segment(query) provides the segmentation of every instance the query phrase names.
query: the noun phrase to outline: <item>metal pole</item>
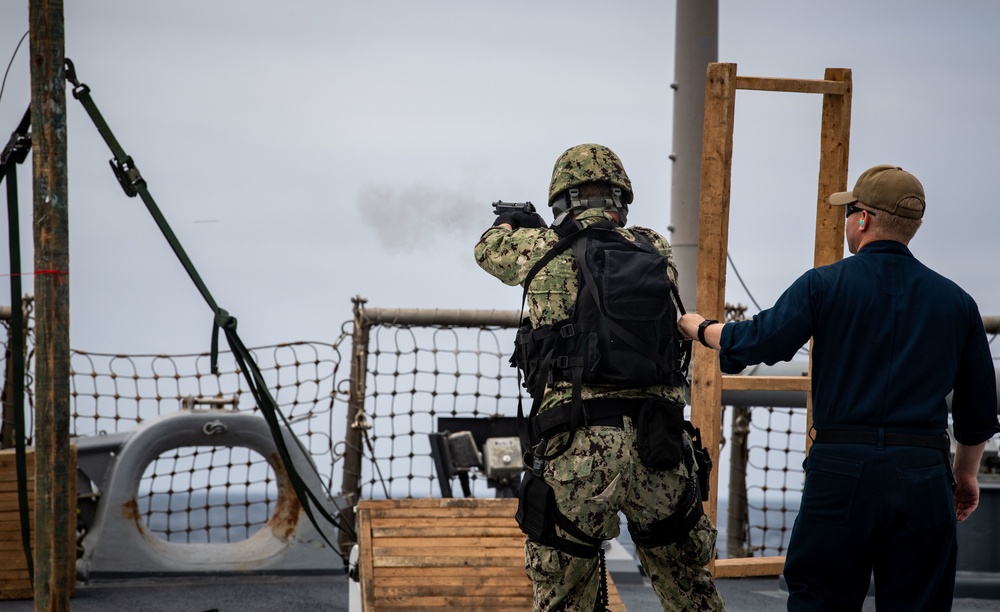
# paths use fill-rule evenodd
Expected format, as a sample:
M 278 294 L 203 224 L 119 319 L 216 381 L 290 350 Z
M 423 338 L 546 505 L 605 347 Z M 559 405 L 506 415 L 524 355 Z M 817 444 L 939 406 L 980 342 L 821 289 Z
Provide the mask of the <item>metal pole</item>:
M 701 167 L 707 66 L 718 59 L 718 0 L 678 0 L 675 27 L 675 62 L 673 123 L 671 207 L 670 243 L 679 273 L 679 292 L 687 310 L 695 311 L 700 307 L 696 302 L 696 281 L 699 223 Z
M 69 610 L 69 597 L 74 581 L 72 543 L 75 537 L 75 517 L 71 517 L 73 476 L 71 469 L 69 433 L 69 293 L 66 104 L 64 72 L 65 53 L 63 3 L 59 0 L 29 0 L 29 19 L 31 63 L 31 111 L 33 162 L 33 196 L 36 316 L 36 422 L 35 443 L 36 460 L 35 505 L 34 602 L 36 611 Z
M 456 326 L 490 326 L 515 328 L 520 324 L 521 316 L 518 311 L 510 310 L 459 310 L 437 309 L 432 310 L 420 309 L 363 309 L 363 322 L 368 325 L 384 324 L 389 325 L 412 325 L 416 326 L 427 325 Z
M 750 431 L 751 411 L 748 406 L 733 406 L 732 429 L 730 440 L 730 469 L 726 550 L 728 558 L 742 558 L 751 556 L 751 550 L 748 546 L 748 527 L 749 523 L 746 475 L 746 468 L 749 454 L 748 437 Z
M 352 301 L 354 305 L 354 315 L 348 405 L 345 435 L 345 447 L 341 495 L 348 500 L 348 505 L 341 513 L 343 524 L 355 525 L 355 514 L 354 509 L 360 498 L 360 488 L 363 436 L 362 427 L 368 424 L 364 417 L 364 404 L 366 388 L 369 324 L 366 320 L 364 305 L 367 300 L 357 295 Z M 341 529 L 339 535 L 342 552 L 349 553 L 351 543 L 347 530 Z

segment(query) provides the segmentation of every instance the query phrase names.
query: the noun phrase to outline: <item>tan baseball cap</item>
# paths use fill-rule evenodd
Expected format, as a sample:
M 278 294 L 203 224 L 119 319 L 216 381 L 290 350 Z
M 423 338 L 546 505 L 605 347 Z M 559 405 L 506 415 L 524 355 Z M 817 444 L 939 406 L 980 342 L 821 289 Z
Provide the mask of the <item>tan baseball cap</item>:
M 916 177 L 897 166 L 883 164 L 874 166 L 860 175 L 852 191 L 834 193 L 829 198 L 829 203 L 837 207 L 858 202 L 868 207 L 903 217 L 918 219 L 922 218 L 926 206 L 923 186 Z M 908 198 L 916 198 L 922 203 L 919 210 L 898 207 L 900 201 Z

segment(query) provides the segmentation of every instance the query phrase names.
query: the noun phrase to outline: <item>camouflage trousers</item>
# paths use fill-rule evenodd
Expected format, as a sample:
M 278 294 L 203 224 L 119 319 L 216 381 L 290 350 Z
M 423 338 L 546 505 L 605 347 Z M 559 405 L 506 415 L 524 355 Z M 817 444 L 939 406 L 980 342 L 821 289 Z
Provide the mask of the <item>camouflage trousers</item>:
M 647 524 L 671 516 L 682 497 L 690 474 L 683 462 L 675 470 L 653 470 L 642 465 L 637 454 L 635 430 L 630 419 L 625 417 L 625 428 L 599 426 L 579 429 L 566 453 L 545 463 L 543 478 L 553 488 L 558 509 L 584 532 L 602 540 L 617 537 L 620 531 L 619 511 L 634 523 Z M 702 516 L 692 531 L 678 543 L 659 547 L 636 547 L 640 562 L 665 610 L 688 611 L 720 611 L 726 608 L 706 567 L 714 554 L 717 532 L 707 516 Z M 600 574 L 599 559 L 577 557 L 528 539 L 525 548 L 526 572 L 533 583 L 535 612 L 574 611 L 592 611 L 598 593 Z M 566 441 L 564 432 L 548 443 L 550 451 Z M 559 536 L 576 540 L 557 528 Z

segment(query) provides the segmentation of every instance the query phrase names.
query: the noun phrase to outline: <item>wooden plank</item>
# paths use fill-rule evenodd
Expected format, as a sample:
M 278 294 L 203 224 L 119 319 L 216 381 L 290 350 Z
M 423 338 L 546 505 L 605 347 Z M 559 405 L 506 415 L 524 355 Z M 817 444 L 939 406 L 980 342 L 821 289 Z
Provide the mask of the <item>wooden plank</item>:
M 456 547 L 425 549 L 404 546 L 396 547 L 383 547 L 376 544 L 372 549 L 375 556 L 374 564 L 385 564 L 387 559 L 394 558 L 403 558 L 412 559 L 407 563 L 418 562 L 425 562 L 429 564 L 442 565 L 441 561 L 436 560 L 450 561 L 452 565 L 461 567 L 470 565 L 474 559 L 480 559 L 487 563 L 508 563 L 500 559 L 511 559 L 523 561 L 523 543 L 519 552 L 517 547 L 485 547 L 481 549 L 471 549 L 467 547 Z
M 435 517 L 448 518 L 448 520 L 470 518 L 496 518 L 513 520 L 516 509 L 516 505 L 505 505 L 501 507 L 492 506 L 481 508 L 458 507 L 452 508 L 427 508 L 385 507 L 371 506 L 372 517 L 377 519 L 386 518 L 414 518 Z
M 0 567 L 2 567 L 7 560 L 19 555 L 23 555 L 23 546 L 19 536 L 17 539 L 11 538 L 3 540 L 0 540 Z M 34 544 L 34 540 L 32 537 L 32 547 Z
M 528 593 L 522 592 L 519 596 L 515 593 L 510 584 L 481 584 L 466 583 L 451 585 L 442 584 L 438 581 L 426 581 L 421 584 L 397 585 L 390 586 L 383 585 L 379 592 L 380 597 L 433 597 L 437 596 L 484 597 L 499 599 L 512 596 L 531 601 L 530 590 Z
M 33 591 L 30 587 L 16 586 L 7 587 L 0 585 L 0 600 L 7 600 L 9 599 L 18 600 L 33 599 Z M 27 577 L 25 577 L 23 582 L 27 584 Z
M 736 88 L 742 90 L 752 90 L 794 93 L 813 93 L 829 95 L 842 95 L 849 92 L 849 88 L 842 80 L 819 80 L 761 77 L 736 76 Z
M 417 590 L 413 592 L 405 590 L 399 592 L 389 591 L 379 595 L 379 601 L 393 601 L 397 606 L 401 606 L 405 603 L 414 607 L 421 607 L 447 605 L 474 605 L 482 609 L 491 609 L 495 605 L 508 606 L 519 605 L 528 607 L 523 609 L 530 609 L 532 602 L 532 598 L 523 594 L 519 595 L 509 593 L 505 596 L 491 594 L 438 592 Z
M 460 606 L 453 603 L 449 605 L 441 607 L 424 607 L 420 608 L 421 612 L 425 611 L 458 612 L 479 612 L 482 608 L 478 606 Z M 516 606 L 499 606 L 491 608 L 491 612 L 523 612 L 531 607 L 526 608 L 521 604 Z M 397 605 L 392 607 L 384 606 L 379 609 L 394 610 L 407 610 L 408 603 L 401 606 Z
M 380 584 L 384 587 L 397 587 L 432 584 L 436 586 L 442 586 L 449 587 L 461 585 L 471 585 L 477 587 L 483 587 L 500 586 L 509 590 L 512 584 L 516 584 L 517 581 L 512 581 L 510 575 L 498 575 L 488 572 L 478 572 L 468 571 L 461 574 L 434 576 L 432 581 L 425 575 L 395 576 L 385 576 L 380 579 Z M 522 570 L 517 578 L 530 586 L 530 580 Z
M 757 391 L 762 390 L 785 391 L 811 391 L 811 378 L 804 376 L 748 376 L 722 375 L 723 388 L 727 390 L 744 390 Z
M 0 491 L 0 522 L 7 521 L 14 521 L 19 520 L 20 508 L 17 491 Z M 30 491 L 27 497 L 28 508 L 33 515 L 36 502 L 36 498 Z M 33 488 L 33 483 L 28 485 Z
M 782 556 L 774 556 L 772 557 L 763 557 L 723 559 L 716 560 L 714 574 L 716 578 L 779 576 L 783 571 L 786 557 Z
M 485 609 L 495 612 L 523 612 L 532 608 L 533 598 L 484 598 L 448 596 L 446 597 L 411 597 L 379 598 L 377 604 L 379 610 L 438 610 L 450 612 L 478 612 Z M 625 612 L 625 608 L 619 597 L 612 599 L 609 589 L 609 609 L 613 612 Z M 617 596 L 617 590 L 613 593 Z
M 16 493 L 0 493 L 0 525 L 0 529 L 10 526 L 12 528 L 19 529 L 20 521 L 20 508 L 16 498 Z M 28 500 L 28 510 L 32 522 L 34 517 L 35 503 L 32 495 Z
M 441 534 L 434 536 L 428 533 L 426 537 L 378 537 L 379 547 L 414 547 L 431 549 L 442 548 L 455 548 L 460 549 L 498 547 L 507 549 L 512 548 L 523 548 L 525 541 L 524 535 L 519 533 L 512 536 L 453 536 L 442 529 L 435 529 Z
M 374 567 L 374 576 L 379 580 L 409 579 L 413 578 L 430 579 L 462 577 L 468 577 L 474 579 L 480 579 L 495 576 L 507 579 L 514 578 L 523 578 L 527 581 L 527 576 L 522 565 L 518 567 L 514 566 L 497 566 L 490 568 L 471 567 L 467 566 L 461 567 L 430 567 L 426 568 L 410 567 Z
M 27 572 L 23 550 L 19 545 L 0 558 L 0 574 L 4 580 L 10 580 L 13 575 L 27 575 Z
M 700 205 L 697 274 L 698 279 L 696 305 L 698 311 L 703 317 L 724 320 L 724 290 L 726 282 L 726 256 L 728 240 L 734 117 L 736 64 L 711 63 L 707 72 Z M 693 350 L 691 398 L 691 421 L 700 430 L 704 447 L 709 451 L 714 465 L 719 465 L 721 433 L 721 401 L 722 383 L 717 352 L 695 343 Z M 718 470 L 712 470 L 710 497 L 704 509 L 713 522 L 717 518 Z
M 421 508 L 427 509 L 446 508 L 457 509 L 461 508 L 482 511 L 491 509 L 501 511 L 508 508 L 516 510 L 517 500 L 512 498 L 402 498 L 400 499 L 378 500 L 362 500 L 358 505 L 374 509 L 392 508 L 405 511 Z
M 400 598 L 379 598 L 377 602 L 377 609 L 424 610 L 434 609 L 451 612 L 455 610 L 464 610 L 477 611 L 487 609 L 493 610 L 498 609 L 523 611 L 531 608 L 533 602 L 529 599 L 526 603 L 523 598 L 508 598 L 498 601 L 494 598 L 461 597 L 454 596 L 450 597 Z
M 518 527 L 489 527 L 477 528 L 473 526 L 456 525 L 452 528 L 440 526 L 440 518 L 437 525 L 412 525 L 395 527 L 373 527 L 372 532 L 376 537 L 385 538 L 389 537 L 396 538 L 419 537 L 439 537 L 447 535 L 454 537 L 490 537 L 509 538 L 520 537 L 523 544 L 524 535 Z
M 517 528 L 513 515 L 505 517 L 484 516 L 480 517 L 472 516 L 453 517 L 446 514 L 440 514 L 417 516 L 407 512 L 403 517 L 387 516 L 381 511 L 373 512 L 373 517 L 377 522 L 373 528 L 383 529 L 390 528 L 424 527 L 429 528 L 441 526 L 442 521 L 447 521 L 447 524 L 457 527 L 474 527 L 478 526 L 486 528 L 509 527 Z
M 371 509 L 359 503 L 356 514 L 358 529 L 359 569 L 362 605 L 362 610 L 375 610 L 375 585 L 373 577 L 374 560 L 371 528 L 372 524 Z
M 33 594 L 29 581 L 21 536 L 21 520 L 16 481 L 16 455 L 13 449 L 0 450 L 0 474 L 5 479 L 0 488 L 0 600 L 32 598 Z M 28 490 L 30 535 L 33 551 L 35 547 L 35 472 L 36 460 L 35 449 L 29 448 L 26 455 L 26 461 L 29 477 L 27 481 Z M 68 529 L 62 526 L 50 526 L 53 532 L 68 532 L 70 550 L 75 550 L 76 478 L 70 478 L 70 501 L 72 527 Z M 68 473 L 74 474 L 76 470 L 76 446 L 70 446 Z M 69 567 L 55 573 L 61 575 L 67 571 L 75 576 L 75 553 L 67 558 Z M 55 553 L 46 551 L 43 556 L 56 557 Z M 69 587 L 70 596 L 75 588 L 75 581 Z M 35 551 L 36 559 L 40 551 Z
M 373 558 L 373 567 L 392 567 L 396 566 L 413 567 L 494 567 L 506 565 L 513 567 L 521 567 L 523 572 L 523 557 L 487 556 L 481 556 L 471 557 L 467 556 L 455 557 L 397 556 L 384 555 Z
M 381 556 L 409 556 L 419 558 L 444 558 L 465 559 L 472 555 L 483 557 L 500 557 L 511 556 L 523 558 L 523 543 L 504 546 L 494 546 L 475 548 L 463 546 L 426 548 L 421 545 L 406 545 L 394 547 L 383 546 L 378 541 L 372 548 L 377 563 Z M 460 561 L 457 565 L 465 565 Z

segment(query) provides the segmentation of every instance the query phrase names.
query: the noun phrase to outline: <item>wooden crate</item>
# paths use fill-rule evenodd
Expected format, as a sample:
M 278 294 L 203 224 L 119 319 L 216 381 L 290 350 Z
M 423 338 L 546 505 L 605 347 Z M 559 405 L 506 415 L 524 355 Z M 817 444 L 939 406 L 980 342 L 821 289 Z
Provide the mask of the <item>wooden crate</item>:
M 522 612 L 533 607 L 532 585 L 524 570 L 524 536 L 514 521 L 517 499 L 488 499 L 457 498 L 437 499 L 364 500 L 359 503 L 357 513 L 362 609 L 367 612 L 375 610 L 446 610 L 450 611 L 505 610 Z M 608 583 L 610 609 L 624 612 L 625 607 L 609 573 Z
M 21 518 L 18 500 L 18 489 L 15 450 L 10 449 L 0 450 L 0 600 L 11 599 L 33 599 L 33 591 L 30 582 L 23 548 L 21 532 Z M 31 541 L 34 548 L 35 469 L 36 464 L 34 450 L 29 448 L 26 454 L 29 519 L 31 526 Z M 70 517 L 73 527 L 69 530 L 73 540 L 67 543 L 71 550 L 75 550 L 76 500 L 76 448 L 71 446 L 71 455 L 69 475 L 71 479 L 71 506 Z M 75 554 L 70 554 L 70 575 L 75 575 Z

